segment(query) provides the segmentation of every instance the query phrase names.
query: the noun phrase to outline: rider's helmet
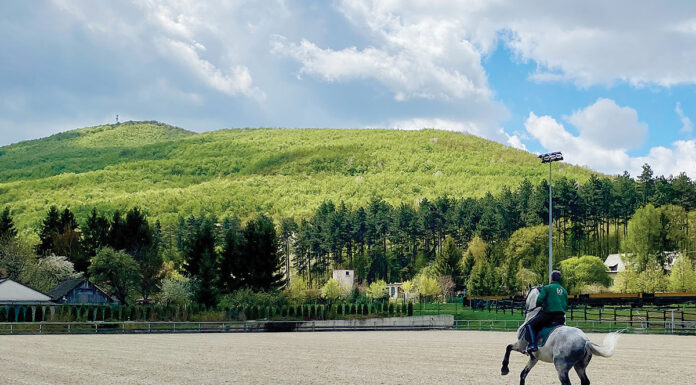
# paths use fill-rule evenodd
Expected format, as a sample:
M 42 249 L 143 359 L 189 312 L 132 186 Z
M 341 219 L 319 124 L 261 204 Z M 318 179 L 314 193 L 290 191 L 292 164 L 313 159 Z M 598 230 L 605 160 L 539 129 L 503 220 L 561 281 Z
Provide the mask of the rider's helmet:
M 561 275 L 560 271 L 556 270 L 554 270 L 551 275 L 551 281 L 554 282 L 560 282 L 561 280 Z

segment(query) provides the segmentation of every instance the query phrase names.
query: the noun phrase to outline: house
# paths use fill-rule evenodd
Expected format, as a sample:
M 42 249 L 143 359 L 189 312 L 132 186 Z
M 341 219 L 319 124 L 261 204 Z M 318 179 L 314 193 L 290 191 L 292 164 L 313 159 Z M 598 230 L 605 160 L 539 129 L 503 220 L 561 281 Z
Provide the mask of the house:
M 626 270 L 626 266 L 622 258 L 625 257 L 625 254 L 609 254 L 605 260 L 604 264 L 607 268 L 607 272 L 613 280 L 618 273 Z
M 333 270 L 333 278 L 340 282 L 341 285 L 349 290 L 353 290 L 354 286 L 354 270 Z
M 98 305 L 114 303 L 118 301 L 114 299 L 101 289 L 85 278 L 67 280 L 61 283 L 47 293 L 55 303 L 74 305 Z
M 29 305 L 42 304 L 51 304 L 51 297 L 13 280 L 8 278 L 0 279 L 0 303 L 5 304 L 25 304 Z
M 397 299 L 398 299 L 400 294 L 404 291 L 401 289 L 402 283 L 391 283 L 386 285 L 386 287 L 388 294 L 390 300 Z
M 607 268 L 607 272 L 613 280 L 618 273 L 626 270 L 626 261 L 625 263 L 626 253 L 620 254 L 609 254 L 605 260 L 604 264 Z M 662 268 L 666 271 L 671 271 L 673 265 L 676 260 L 681 254 L 678 252 L 666 252 L 663 254 L 665 261 Z

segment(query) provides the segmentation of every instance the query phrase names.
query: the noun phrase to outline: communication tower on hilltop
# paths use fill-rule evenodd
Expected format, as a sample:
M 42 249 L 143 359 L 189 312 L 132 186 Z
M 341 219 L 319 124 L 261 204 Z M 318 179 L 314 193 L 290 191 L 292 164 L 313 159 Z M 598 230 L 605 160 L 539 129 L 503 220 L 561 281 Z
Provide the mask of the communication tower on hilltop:
M 116 124 L 120 123 L 119 122 L 119 116 L 120 115 L 116 114 Z

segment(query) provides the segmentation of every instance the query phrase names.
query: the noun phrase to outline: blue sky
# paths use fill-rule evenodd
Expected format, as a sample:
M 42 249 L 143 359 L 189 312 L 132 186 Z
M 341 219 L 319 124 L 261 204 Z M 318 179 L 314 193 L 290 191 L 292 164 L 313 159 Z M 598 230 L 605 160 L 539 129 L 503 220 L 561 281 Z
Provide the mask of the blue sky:
M 157 120 L 197 131 L 239 127 L 436 128 L 469 133 L 533 152 L 563 151 L 567 161 L 612 174 L 627 170 L 635 175 L 646 162 L 659 174 L 685 173 L 696 179 L 696 143 L 692 121 L 696 118 L 696 2 L 672 1 L 668 7 L 649 1 L 522 2 L 516 1 L 386 0 L 316 1 L 285 0 L 208 2 L 188 0 L 170 1 L 45 1 L 0 3 L 0 145 L 36 138 L 74 128 L 113 122 L 117 113 L 124 120 Z

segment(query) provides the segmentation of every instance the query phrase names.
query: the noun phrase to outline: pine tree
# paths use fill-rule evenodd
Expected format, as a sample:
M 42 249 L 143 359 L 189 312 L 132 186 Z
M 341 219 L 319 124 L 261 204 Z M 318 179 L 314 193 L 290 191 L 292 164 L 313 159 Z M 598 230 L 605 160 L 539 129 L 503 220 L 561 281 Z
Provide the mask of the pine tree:
M 94 257 L 100 249 L 108 244 L 109 226 L 109 222 L 107 218 L 97 213 L 96 208 L 93 208 L 90 215 L 81 230 L 82 236 L 82 243 L 83 253 L 88 259 Z
M 116 250 L 122 250 L 126 249 L 128 243 L 127 240 L 124 221 L 123 220 L 120 211 L 116 210 L 113 215 L 110 226 L 108 237 L 108 245 L 112 248 Z
M 283 263 L 285 267 L 284 271 L 286 280 L 286 285 L 290 285 L 290 263 L 294 236 L 298 229 L 297 223 L 295 222 L 293 218 L 284 218 L 281 222 L 280 226 L 281 250 L 281 263 Z M 341 237 L 343 232 L 338 236 Z M 345 208 L 344 204 L 342 207 Z
M 9 207 L 5 207 L 0 216 L 0 242 L 16 237 L 17 233 Z
M 56 206 L 51 206 L 42 222 L 39 232 L 39 243 L 36 247 L 36 253 L 41 256 L 45 256 L 54 252 L 54 236 L 61 232 L 61 218 Z
M 240 226 L 239 220 L 235 218 L 226 219 L 223 227 L 225 228 L 223 247 L 219 263 L 220 267 L 218 287 L 225 293 L 229 293 L 235 290 L 246 287 L 250 279 L 251 272 L 250 267 L 243 258 L 242 251 L 245 241 Z
M 458 288 L 462 286 L 462 277 L 463 275 L 461 263 L 462 259 L 462 253 L 457 246 L 454 240 L 451 236 L 447 236 L 444 242 L 443 249 L 436 259 L 435 266 L 437 274 L 441 276 L 449 276 Z
M 281 287 L 283 283 L 281 271 L 283 267 L 281 261 L 278 251 L 279 247 L 275 227 L 271 219 L 264 215 L 260 215 L 247 223 L 243 231 L 245 241 L 242 253 L 242 258 L 244 262 L 250 264 L 251 273 L 250 278 L 249 287 L 256 290 L 269 290 Z
M 196 224 L 189 235 L 183 241 L 183 252 L 185 260 L 185 269 L 189 276 L 194 282 L 195 299 L 199 303 L 210 307 L 216 303 L 218 291 L 216 285 L 219 280 L 217 275 L 218 269 L 217 263 L 216 242 L 214 226 L 211 220 L 207 219 L 200 219 Z

